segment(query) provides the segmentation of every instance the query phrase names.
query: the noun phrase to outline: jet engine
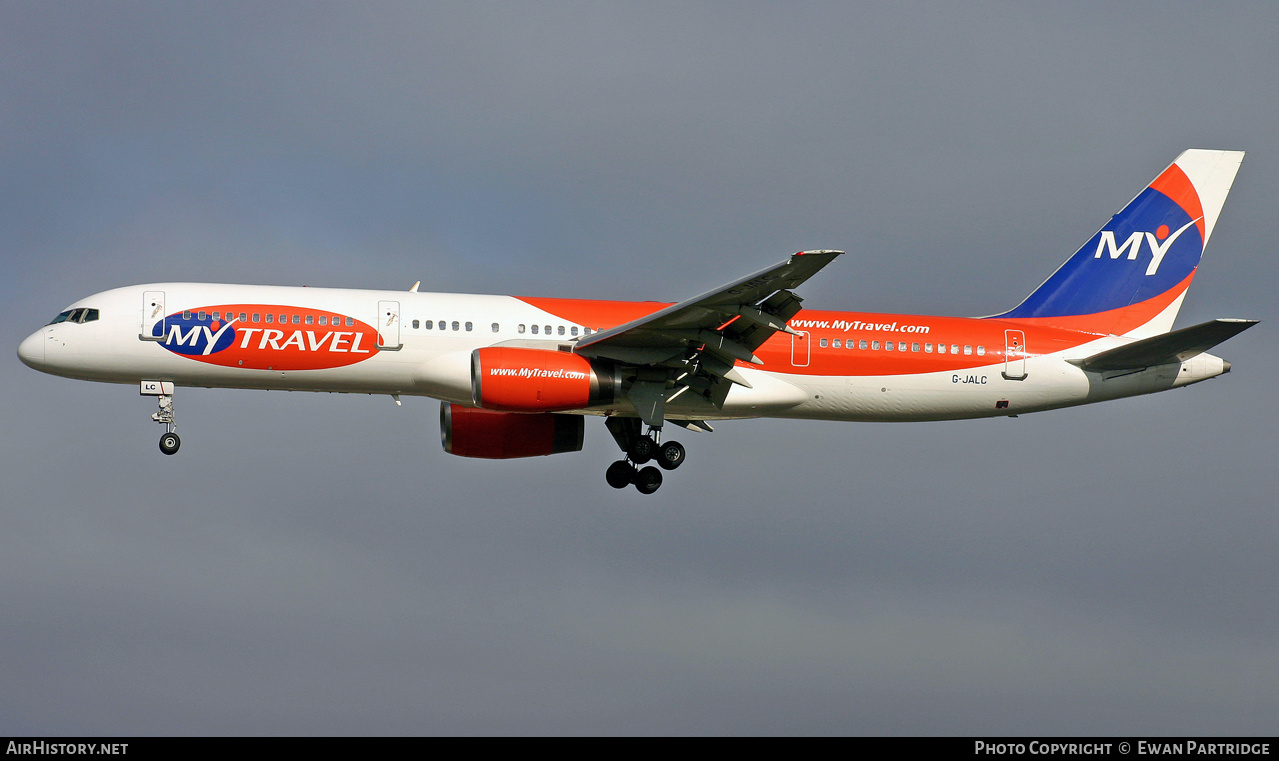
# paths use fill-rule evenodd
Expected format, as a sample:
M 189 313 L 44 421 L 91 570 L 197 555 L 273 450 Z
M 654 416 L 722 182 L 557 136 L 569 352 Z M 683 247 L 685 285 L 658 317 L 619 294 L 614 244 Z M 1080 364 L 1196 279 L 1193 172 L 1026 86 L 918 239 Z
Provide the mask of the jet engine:
M 471 382 L 474 404 L 485 409 L 515 412 L 547 412 L 578 409 L 612 402 L 621 383 L 615 368 L 573 353 L 553 350 L 506 347 L 488 347 L 475 350 L 472 354 Z
M 584 420 L 582 416 L 547 413 L 523 413 L 503 412 L 465 407 L 442 401 L 440 417 L 442 447 L 448 453 L 465 457 L 489 459 L 504 459 L 541 456 L 582 450 L 584 433 Z

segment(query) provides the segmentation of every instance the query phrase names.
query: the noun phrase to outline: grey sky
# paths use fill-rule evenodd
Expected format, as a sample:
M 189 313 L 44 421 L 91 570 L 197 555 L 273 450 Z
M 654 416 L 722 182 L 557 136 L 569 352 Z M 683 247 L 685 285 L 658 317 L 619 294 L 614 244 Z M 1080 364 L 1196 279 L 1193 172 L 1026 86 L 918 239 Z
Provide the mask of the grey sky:
M 11 352 L 1 365 L 0 734 L 491 733 L 1272 734 L 1279 711 L 1275 378 L 1276 178 L 1279 174 L 1279 10 L 1271 3 L 892 4 L 606 3 L 20 3 L 0 2 L 0 342 Z M 800 291 L 815 308 L 973 315 L 1011 308 L 1184 148 L 1188 147 L 1249 151 L 1177 324 L 1234 316 L 1265 321 L 1221 348 L 1235 372 L 1180 392 L 1012 419 L 897 426 L 747 420 L 681 436 L 690 460 L 653 499 L 608 488 L 602 470 L 617 455 L 602 425 L 589 421 L 584 453 L 516 462 L 467 461 L 443 454 L 432 400 L 179 389 L 180 456 L 161 456 L 150 402 L 131 389 L 42 376 L 16 361 L 17 342 L 73 300 L 113 286 L 169 280 L 326 285 L 586 297 L 678 300 L 811 247 L 850 251 Z

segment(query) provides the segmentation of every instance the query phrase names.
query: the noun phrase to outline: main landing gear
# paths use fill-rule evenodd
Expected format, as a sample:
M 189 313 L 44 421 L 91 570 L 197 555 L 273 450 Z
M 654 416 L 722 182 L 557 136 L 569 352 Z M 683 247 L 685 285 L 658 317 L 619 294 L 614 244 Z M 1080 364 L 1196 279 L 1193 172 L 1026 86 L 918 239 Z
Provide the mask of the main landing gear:
M 649 427 L 647 434 L 640 435 L 640 423 L 639 419 L 610 417 L 606 419 L 606 425 L 627 457 L 611 464 L 606 471 L 606 479 L 610 486 L 620 489 L 632 483 L 641 494 L 652 494 L 659 489 L 663 481 L 662 470 L 646 463 L 654 462 L 664 470 L 673 470 L 682 464 L 686 456 L 685 448 L 675 440 L 660 444 L 661 427 Z

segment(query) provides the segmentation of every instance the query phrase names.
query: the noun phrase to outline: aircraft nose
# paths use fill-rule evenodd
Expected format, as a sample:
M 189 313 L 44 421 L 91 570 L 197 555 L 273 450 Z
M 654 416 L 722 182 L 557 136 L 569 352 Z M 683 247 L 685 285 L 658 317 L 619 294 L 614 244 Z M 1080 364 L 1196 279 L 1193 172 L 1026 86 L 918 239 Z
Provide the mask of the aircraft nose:
M 22 341 L 17 352 L 20 359 L 23 363 L 37 370 L 42 369 L 45 362 L 45 348 L 46 340 L 43 329 L 32 334 Z

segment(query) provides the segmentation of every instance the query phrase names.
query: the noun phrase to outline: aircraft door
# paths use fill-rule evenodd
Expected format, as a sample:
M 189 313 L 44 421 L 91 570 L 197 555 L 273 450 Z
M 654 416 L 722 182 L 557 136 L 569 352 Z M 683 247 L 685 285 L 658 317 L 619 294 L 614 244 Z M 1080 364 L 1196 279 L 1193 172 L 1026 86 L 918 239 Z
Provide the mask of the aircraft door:
M 143 296 L 142 315 L 139 336 L 140 340 L 161 341 L 165 340 L 167 329 L 167 312 L 165 306 L 165 291 L 146 291 Z M 159 322 L 158 336 L 154 327 Z
M 798 367 L 807 367 L 810 363 L 810 351 L 811 337 L 808 332 L 800 331 L 792 335 L 792 365 Z
M 1005 354 L 1005 369 L 1003 373 L 1004 378 L 1010 380 L 1023 380 L 1027 377 L 1026 368 L 1026 357 L 1024 332 L 1019 330 L 1005 330 L 1006 341 Z
M 400 306 L 398 301 L 378 301 L 378 317 L 375 323 L 378 331 L 378 340 L 376 348 L 380 350 L 399 350 L 402 346 L 400 339 Z

